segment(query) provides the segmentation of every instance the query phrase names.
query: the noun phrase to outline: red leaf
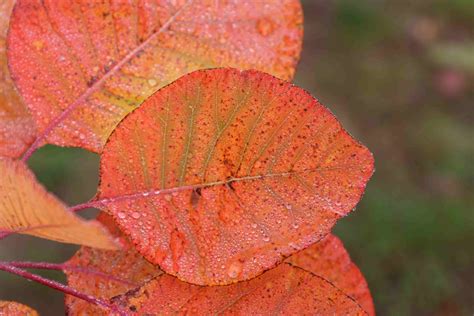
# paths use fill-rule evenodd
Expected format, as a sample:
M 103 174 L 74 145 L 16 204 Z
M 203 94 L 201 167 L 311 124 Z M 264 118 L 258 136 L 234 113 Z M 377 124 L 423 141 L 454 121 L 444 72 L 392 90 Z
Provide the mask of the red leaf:
M 371 315 L 375 315 L 371 298 L 366 282 L 358 269 L 351 261 L 341 242 L 334 236 L 330 235 L 322 241 L 288 258 L 286 262 L 295 267 L 281 265 L 257 278 L 229 286 L 201 287 L 180 281 L 168 275 L 161 275 L 151 282 L 148 277 L 140 279 L 144 272 L 149 270 L 148 266 L 143 264 L 143 259 L 127 255 L 124 251 L 111 252 L 83 247 L 67 264 L 98 269 L 102 272 L 132 280 L 143 285 L 133 290 L 117 283 L 104 281 L 89 274 L 79 274 L 75 272 L 68 272 L 68 284 L 84 292 L 104 299 L 111 298 L 114 294 L 121 292 L 119 297 L 112 299 L 117 303 L 140 314 L 174 314 L 187 312 L 193 315 L 219 314 L 227 308 L 226 312 L 239 312 L 243 314 L 269 314 L 275 308 L 294 308 L 292 314 L 308 313 L 315 314 L 363 314 L 362 310 L 349 296 L 355 299 Z M 69 313 L 74 316 L 86 312 L 94 315 L 106 313 L 102 310 L 90 304 L 69 297 L 66 301 Z M 293 298 L 297 302 L 292 306 L 291 297 L 285 301 L 284 296 L 295 290 L 295 286 L 300 288 Z M 317 303 L 312 304 L 311 299 L 320 298 Z M 311 292 L 310 300 L 304 295 Z M 297 280 L 304 282 L 296 286 Z M 269 288 L 269 281 L 275 286 Z M 264 291 L 264 297 L 257 296 Z M 265 307 L 269 310 L 258 310 Z M 248 310 L 238 309 L 244 307 Z M 344 310 L 345 305 L 349 310 Z
M 129 291 L 162 274 L 161 270 L 144 260 L 129 243 L 124 242 L 124 249 L 115 251 L 112 250 L 108 251 L 87 247 L 83 247 L 66 263 L 68 266 L 79 267 L 89 270 L 94 270 L 110 276 L 110 278 L 105 278 L 101 275 L 97 275 L 70 270 L 65 271 L 69 285 L 75 289 L 101 299 L 109 299 L 115 296 Z M 109 312 L 98 306 L 93 305 L 85 301 L 66 294 L 65 302 L 69 315 L 108 315 Z M 99 221 L 109 228 L 110 232 L 120 238 L 114 226 L 110 221 L 110 217 L 103 213 L 98 216 Z
M 268 0 L 214 1 L 183 1 L 173 2 L 162 0 L 152 3 L 137 0 L 136 5 L 128 1 L 94 1 L 18 0 L 13 14 L 9 37 L 9 63 L 17 85 L 38 126 L 41 143 L 46 136 L 47 142 L 64 146 L 79 146 L 98 152 L 117 123 L 128 113 L 159 88 L 187 73 L 197 69 L 226 66 L 260 69 L 285 79 L 292 78 L 301 48 L 302 36 L 302 14 L 299 0 L 272 1 Z
M 327 281 L 305 270 L 284 263 L 252 280 L 226 286 L 214 286 L 202 287 L 188 284 L 166 274 L 148 283 L 144 286 L 116 298 L 112 301 L 120 306 L 136 312 L 136 315 L 158 314 L 167 315 L 366 315 L 365 311 L 352 299 Z
M 108 213 L 112 214 L 119 226 L 137 246 L 138 250 L 151 262 L 160 264 L 163 270 L 191 283 L 207 285 L 226 284 L 251 278 L 276 265 L 284 257 L 304 248 L 325 236 L 337 220 L 352 210 L 359 200 L 373 171 L 373 158 L 368 150 L 350 137 L 330 112 L 303 90 L 269 75 L 255 71 L 241 72 L 230 68 L 195 72 L 185 76 L 156 93 L 139 108 L 121 122 L 109 139 L 102 156 L 100 193 Z
M 0 3 L 0 157 L 18 158 L 33 141 L 36 134 L 34 124 L 26 107 L 17 93 L 10 77 L 7 65 L 6 42 L 6 37 L 12 9 L 15 1 L 13 0 L 7 0 Z
M 359 269 L 351 260 L 341 241 L 335 236 L 330 234 L 321 241 L 298 253 L 288 258 L 286 262 L 322 277 L 330 282 L 349 296 L 355 299 L 370 316 L 375 315 L 375 311 L 372 298 L 366 281 Z

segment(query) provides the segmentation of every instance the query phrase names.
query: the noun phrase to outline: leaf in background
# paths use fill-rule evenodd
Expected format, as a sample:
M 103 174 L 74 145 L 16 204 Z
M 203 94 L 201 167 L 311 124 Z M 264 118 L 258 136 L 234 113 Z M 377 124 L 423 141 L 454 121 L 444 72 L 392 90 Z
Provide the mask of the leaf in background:
M 358 303 L 324 279 L 302 269 L 283 263 L 277 267 L 249 281 L 245 281 L 226 286 L 214 286 L 202 287 L 183 282 L 172 276 L 165 274 L 137 289 L 115 298 L 113 302 L 124 308 L 134 311 L 136 315 L 160 314 L 165 315 L 172 315 L 176 314 L 185 315 L 366 315 L 365 311 L 360 307 Z
M 0 315 L 11 316 L 37 316 L 39 315 L 36 311 L 29 307 L 19 303 L 10 301 L 0 301 Z
M 302 89 L 258 71 L 241 71 L 233 69 L 217 69 L 195 72 L 185 76 L 156 93 L 139 108 L 122 121 L 108 140 L 101 158 L 101 179 L 99 197 L 105 199 L 104 206 L 147 259 L 160 265 L 163 270 L 188 282 L 205 285 L 226 284 L 251 278 L 276 265 L 284 257 L 304 248 L 325 236 L 339 218 L 351 211 L 358 202 L 373 171 L 373 158 L 370 152 L 349 135 L 330 112 Z
M 0 231 L 7 232 L 17 232 L 57 241 L 107 249 L 116 249 L 117 247 L 111 237 L 97 221 L 85 221 L 71 212 L 55 197 L 47 192 L 36 180 L 34 176 L 28 169 L 24 163 L 7 159 L 0 159 Z
M 372 298 L 366 280 L 356 265 L 352 262 L 348 253 L 339 239 L 335 235 L 330 234 L 321 241 L 304 250 L 297 253 L 287 259 L 286 262 L 322 277 L 330 282 L 349 296 L 356 300 L 365 311 L 371 316 L 375 315 L 375 311 Z
M 31 117 L 26 107 L 17 93 L 9 73 L 7 65 L 6 38 L 11 13 L 15 0 L 0 1 L 0 157 L 18 158 L 33 141 L 35 136 L 35 128 Z
M 139 286 L 162 274 L 161 270 L 157 267 L 144 260 L 140 254 L 128 243 L 124 243 L 123 249 L 117 251 L 96 249 L 88 247 L 82 247 L 67 263 L 67 265 L 95 270 L 111 276 L 113 279 L 103 278 L 105 277 L 74 271 L 65 271 L 69 285 L 75 289 L 93 296 L 107 300 L 115 296 L 122 294 Z M 109 311 L 72 296 L 66 294 L 65 303 L 68 311 L 68 315 L 108 315 Z M 101 213 L 97 220 L 106 226 L 115 236 L 120 237 L 112 224 L 108 215 Z M 123 282 L 118 281 L 117 279 L 123 280 Z
M 268 72 L 284 79 L 292 79 L 300 52 L 302 40 L 302 12 L 299 0 L 186 1 L 137 1 L 137 5 L 124 1 L 62 1 L 18 0 L 13 15 L 8 39 L 9 47 L 9 62 L 16 84 L 29 107 L 37 124 L 40 135 L 47 136 L 47 142 L 64 146 L 78 146 L 99 152 L 116 124 L 128 113 L 159 88 L 191 71 L 204 68 L 229 66 L 239 68 L 251 68 Z
M 112 281 L 107 283 L 90 275 L 73 272 L 68 272 L 68 285 L 84 292 L 101 298 L 108 299 L 117 294 L 123 294 L 116 301 L 140 313 L 153 312 L 148 308 L 153 308 L 155 312 L 159 311 L 163 314 L 175 314 L 179 309 L 183 314 L 186 310 L 192 314 L 215 314 L 220 311 L 231 302 L 237 302 L 239 295 L 251 289 L 258 289 L 266 282 L 253 280 L 229 286 L 219 286 L 208 289 L 183 282 L 167 275 L 161 275 L 143 287 L 126 293 L 130 289 Z M 351 260 L 339 239 L 332 235 L 328 235 L 325 239 L 288 258 L 286 262 L 304 270 L 328 281 L 335 287 L 354 299 L 370 315 L 375 315 L 371 296 L 365 280 L 360 272 Z M 117 276 L 143 285 L 151 280 L 147 277 L 140 277 L 144 275 L 149 276 L 149 265 L 143 265 L 144 260 L 137 255 L 129 255 L 122 251 L 111 252 L 84 247 L 69 260 L 68 264 L 88 268 L 93 267 L 104 273 L 112 273 Z M 96 315 L 105 313 L 102 309 L 74 298 L 67 297 L 66 302 L 70 315 L 77 315 L 85 313 Z M 316 286 L 321 286 L 325 289 L 331 289 L 326 293 L 320 293 L 321 297 L 337 291 L 319 279 Z M 268 272 L 258 278 L 265 280 L 274 278 L 287 277 L 274 272 Z M 269 294 L 282 295 L 274 287 Z M 147 290 L 150 298 L 141 296 Z M 249 300 L 251 306 L 255 309 L 254 302 Z M 282 270 L 289 271 L 291 269 L 278 267 Z M 155 306 L 148 306 L 152 301 Z M 196 311 L 192 307 L 199 307 Z M 284 281 L 289 283 L 289 278 Z M 256 301 L 260 305 L 260 299 Z M 353 308 L 360 312 L 359 308 Z M 309 308 L 307 312 L 313 312 Z M 326 303 L 326 299 L 321 300 Z

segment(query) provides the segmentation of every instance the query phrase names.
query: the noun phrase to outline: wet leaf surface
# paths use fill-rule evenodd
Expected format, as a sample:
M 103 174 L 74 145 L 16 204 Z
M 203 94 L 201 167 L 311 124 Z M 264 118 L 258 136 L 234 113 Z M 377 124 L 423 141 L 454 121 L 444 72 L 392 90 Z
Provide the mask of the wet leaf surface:
M 8 0 L 0 2 L 0 157 L 18 158 L 25 150 L 27 146 L 33 142 L 36 133 L 33 121 L 26 107 L 17 92 L 10 76 L 7 64 L 6 37 L 12 9 L 15 2 L 14 0 Z
M 191 71 L 204 68 L 228 66 L 266 71 L 284 79 L 292 79 L 301 48 L 302 38 L 302 12 L 299 0 L 272 1 L 268 0 L 222 1 L 138 1 L 134 4 L 123 1 L 57 1 L 19 0 L 14 10 L 9 37 L 9 62 L 16 84 L 32 113 L 41 135 L 47 135 L 47 142 L 64 146 L 79 146 L 98 152 L 117 123 L 128 113 L 159 88 Z
M 358 202 L 373 171 L 373 159 L 371 153 L 348 134 L 329 111 L 303 90 L 269 75 L 255 71 L 240 72 L 231 68 L 195 72 L 180 79 L 155 94 L 121 123 L 110 137 L 101 158 L 101 179 L 99 195 L 108 213 L 112 214 L 119 227 L 136 245 L 139 252 L 166 271 L 187 282 L 204 285 L 227 284 L 251 278 L 274 266 L 284 258 L 324 237 L 339 218 L 350 212 Z
M 124 239 L 122 243 L 124 247 L 120 250 L 104 250 L 87 247 L 82 247 L 66 264 L 76 267 L 81 267 L 88 270 L 94 270 L 110 276 L 109 278 L 100 275 L 96 275 L 88 273 L 81 273 L 77 271 L 65 271 L 67 277 L 68 285 L 80 291 L 99 298 L 108 299 L 133 289 L 162 274 L 161 270 L 156 266 L 149 263 Z M 68 311 L 68 315 L 108 315 L 109 311 L 72 296 L 66 295 L 65 302 Z M 109 216 L 103 213 L 97 219 L 107 227 L 111 233 L 118 237 L 122 237 L 113 225 Z

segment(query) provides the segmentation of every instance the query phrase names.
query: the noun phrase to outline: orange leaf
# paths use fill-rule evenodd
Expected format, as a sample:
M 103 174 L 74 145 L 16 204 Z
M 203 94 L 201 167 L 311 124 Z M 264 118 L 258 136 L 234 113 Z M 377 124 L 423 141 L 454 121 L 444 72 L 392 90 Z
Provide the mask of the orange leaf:
M 19 303 L 10 301 L 0 301 L 0 315 L 11 316 L 37 316 L 39 315 L 36 311 L 29 307 Z
M 65 271 L 69 285 L 74 288 L 84 293 L 103 299 L 108 299 L 128 291 L 142 285 L 153 278 L 162 274 L 160 269 L 144 260 L 130 244 L 124 242 L 124 248 L 116 251 L 95 249 L 87 247 L 82 247 L 65 265 L 76 267 L 82 267 L 85 269 L 98 271 L 114 278 L 104 278 L 104 276 L 78 272 L 77 270 Z M 66 295 L 65 301 L 68 311 L 68 315 L 109 315 L 104 309 L 72 296 Z M 114 234 L 118 232 L 110 221 L 110 217 L 103 212 L 98 216 L 98 221 L 104 224 Z
M 189 284 L 163 274 L 141 288 L 126 293 L 130 288 L 126 288 L 115 282 L 106 283 L 88 274 L 82 274 L 75 272 L 68 272 L 68 284 L 84 292 L 105 299 L 109 299 L 118 293 L 123 296 L 114 300 L 143 314 L 151 308 L 164 314 L 174 314 L 179 310 L 183 312 L 188 310 L 192 314 L 214 314 L 229 303 L 234 301 L 239 294 L 247 292 L 251 289 L 256 289 L 265 282 L 255 279 L 230 286 L 217 286 L 210 289 Z M 332 235 L 328 235 L 325 239 L 300 252 L 288 258 L 285 262 L 304 270 L 328 281 L 348 296 L 353 298 L 370 315 L 375 315 L 369 289 L 365 280 L 357 267 L 353 264 L 339 239 Z M 146 277 L 140 281 L 141 275 L 147 275 L 148 266 L 143 265 L 143 260 L 135 252 L 136 258 L 119 251 L 115 252 L 91 249 L 83 247 L 67 264 L 88 268 L 91 267 L 105 273 L 109 273 L 144 285 L 150 279 Z M 87 312 L 94 315 L 103 312 L 100 308 L 68 296 L 66 303 L 71 316 Z M 324 289 L 331 289 L 325 295 L 337 291 L 320 279 L 318 286 L 322 285 Z M 261 299 L 248 302 L 255 309 L 255 303 L 261 304 Z M 145 299 L 142 294 L 147 290 L 149 298 Z M 279 272 L 267 272 L 263 276 L 269 273 L 274 276 Z M 198 307 L 197 311 L 192 310 L 193 306 Z M 148 306 L 153 301 L 154 307 Z M 157 284 L 162 287 L 157 290 Z M 354 309 L 360 311 L 358 307 Z M 108 265 L 112 262 L 113 266 Z
M 122 121 L 108 140 L 101 159 L 101 172 L 100 195 L 104 206 L 123 230 L 137 246 L 138 251 L 153 263 L 158 263 L 165 271 L 191 283 L 207 285 L 226 284 L 251 278 L 276 265 L 284 257 L 304 248 L 325 236 L 338 219 L 352 210 L 358 202 L 373 171 L 373 158 L 370 152 L 347 133 L 329 111 L 303 90 L 269 75 L 255 71 L 240 72 L 234 69 L 216 69 L 196 72 L 185 76 L 156 93 L 139 108 Z
M 302 11 L 298 0 L 273 1 L 269 0 L 217 1 L 172 1 L 159 0 L 154 3 L 140 1 L 136 4 L 126 1 L 62 1 L 18 0 L 13 14 L 9 37 L 9 63 L 17 85 L 32 112 L 40 133 L 50 143 L 66 146 L 79 146 L 98 152 L 117 123 L 128 113 L 159 88 L 189 72 L 198 69 L 225 66 L 240 68 L 254 68 L 269 72 L 284 79 L 292 78 L 301 48 L 302 38 Z
M 359 269 L 351 260 L 341 241 L 335 236 L 330 234 L 321 241 L 300 252 L 288 258 L 286 262 L 322 277 L 330 282 L 349 296 L 355 299 L 367 313 L 371 316 L 375 315 L 375 311 L 372 298 L 366 281 Z
M 6 42 L 6 37 L 11 13 L 15 0 L 0 1 L 0 157 L 18 158 L 23 153 L 27 146 L 33 142 L 35 135 L 35 129 L 34 124 L 25 106 L 16 91 L 10 76 L 7 65 Z
M 22 162 L 8 159 L 0 159 L 0 232 L 16 232 L 58 241 L 107 249 L 117 249 L 113 240 L 101 225 L 95 221 L 85 221 L 71 212 L 55 197 L 47 192 L 36 180 L 34 176 Z
M 214 286 L 202 287 L 183 282 L 169 275 L 164 275 L 148 283 L 140 288 L 113 299 L 114 303 L 135 312 L 136 315 L 263 315 L 366 315 L 365 311 L 351 298 L 324 279 L 302 269 L 284 263 L 252 280 L 226 286 Z

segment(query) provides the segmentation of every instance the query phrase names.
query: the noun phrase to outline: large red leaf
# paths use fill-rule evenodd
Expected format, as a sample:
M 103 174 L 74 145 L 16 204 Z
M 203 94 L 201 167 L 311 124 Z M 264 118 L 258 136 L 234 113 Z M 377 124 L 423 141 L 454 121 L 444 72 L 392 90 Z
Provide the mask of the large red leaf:
M 117 245 L 109 233 L 97 221 L 87 221 L 75 215 L 59 200 L 54 196 L 46 191 L 36 180 L 34 176 L 23 162 L 4 158 L 0 160 L 0 236 L 15 232 L 39 237 L 57 241 L 106 249 L 116 249 Z
M 94 151 L 100 151 L 109 134 L 120 120 L 158 88 L 193 70 L 221 66 L 261 69 L 284 79 L 292 78 L 301 48 L 302 36 L 302 13 L 299 0 L 183 1 L 153 0 L 123 1 L 119 0 L 97 1 L 18 0 L 13 14 L 9 37 L 9 62 L 16 84 L 31 110 L 41 135 L 46 137 L 48 142 L 60 145 L 84 147 Z
M 33 142 L 35 135 L 35 128 L 31 117 L 22 101 L 16 91 L 10 76 L 7 65 L 6 38 L 11 13 L 15 0 L 0 1 L 0 157 L 18 158 L 24 151 L 29 144 Z
M 145 285 L 127 293 L 128 288 L 116 282 L 107 282 L 90 274 L 85 274 L 74 271 L 68 272 L 68 284 L 86 293 L 108 300 L 118 293 L 123 294 L 113 300 L 142 314 L 175 314 L 186 311 L 193 315 L 203 315 L 216 314 L 231 303 L 248 305 L 248 312 L 256 313 L 258 306 L 278 308 L 278 304 L 271 303 L 267 297 L 254 299 L 259 291 L 268 286 L 265 282 L 277 280 L 286 284 L 291 283 L 292 278 L 309 278 L 316 291 L 316 297 L 320 298 L 319 306 L 314 306 L 308 302 L 295 307 L 293 314 L 300 314 L 302 305 L 307 313 L 316 312 L 310 308 L 321 308 L 328 305 L 334 294 L 351 307 L 351 314 L 362 311 L 345 296 L 351 296 L 370 315 L 374 315 L 372 302 L 366 282 L 355 265 L 351 261 L 341 242 L 334 236 L 330 235 L 322 241 L 288 258 L 286 262 L 317 276 L 317 278 L 287 267 L 279 268 L 273 272 L 268 272 L 259 278 L 229 286 L 220 286 L 209 288 L 196 286 L 178 280 L 168 275 L 162 275 L 150 282 L 146 276 L 140 281 L 144 272 L 149 270 L 139 257 L 128 256 L 119 251 L 115 252 L 96 250 L 84 247 L 67 263 L 86 268 L 93 268 L 107 274 L 111 274 Z M 74 298 L 68 297 L 66 303 L 70 315 L 77 315 L 86 313 L 95 315 L 108 313 L 105 310 Z M 289 289 L 283 291 L 279 285 L 269 290 L 269 295 L 280 295 Z M 257 291 L 245 300 L 238 297 L 252 290 Z M 344 314 L 344 309 L 336 309 L 336 314 Z M 301 290 L 304 293 L 312 290 L 305 287 Z M 306 298 L 299 291 L 295 296 Z M 330 282 L 333 286 L 322 280 L 322 278 Z M 326 315 L 331 310 L 324 310 Z M 144 296 L 145 291 L 149 297 Z
M 288 258 L 286 262 L 318 275 L 329 281 L 338 288 L 348 295 L 355 299 L 369 315 L 375 315 L 375 311 L 372 298 L 366 281 L 359 269 L 351 260 L 341 241 L 335 236 L 330 234 L 321 241 L 298 253 Z
M 214 286 L 202 287 L 183 282 L 169 275 L 164 275 L 139 288 L 114 299 L 114 303 L 135 312 L 135 315 L 273 315 L 366 315 L 365 311 L 361 308 L 359 304 L 327 281 L 311 273 L 297 267 L 284 263 L 252 280 L 226 286 Z
M 191 283 L 212 285 L 230 283 L 251 278 L 274 266 L 285 257 L 319 240 L 326 235 L 337 220 L 352 210 L 359 200 L 373 171 L 373 159 L 371 153 L 348 134 L 329 111 L 303 90 L 269 75 L 255 71 L 242 72 L 232 69 L 216 69 L 196 72 L 183 77 L 155 94 L 121 123 L 110 137 L 102 155 L 100 193 L 104 206 L 145 257 L 153 263 L 158 263 L 165 271 Z
M 39 315 L 36 311 L 29 307 L 19 303 L 10 301 L 0 301 L 0 315 L 3 316 L 37 316 Z

